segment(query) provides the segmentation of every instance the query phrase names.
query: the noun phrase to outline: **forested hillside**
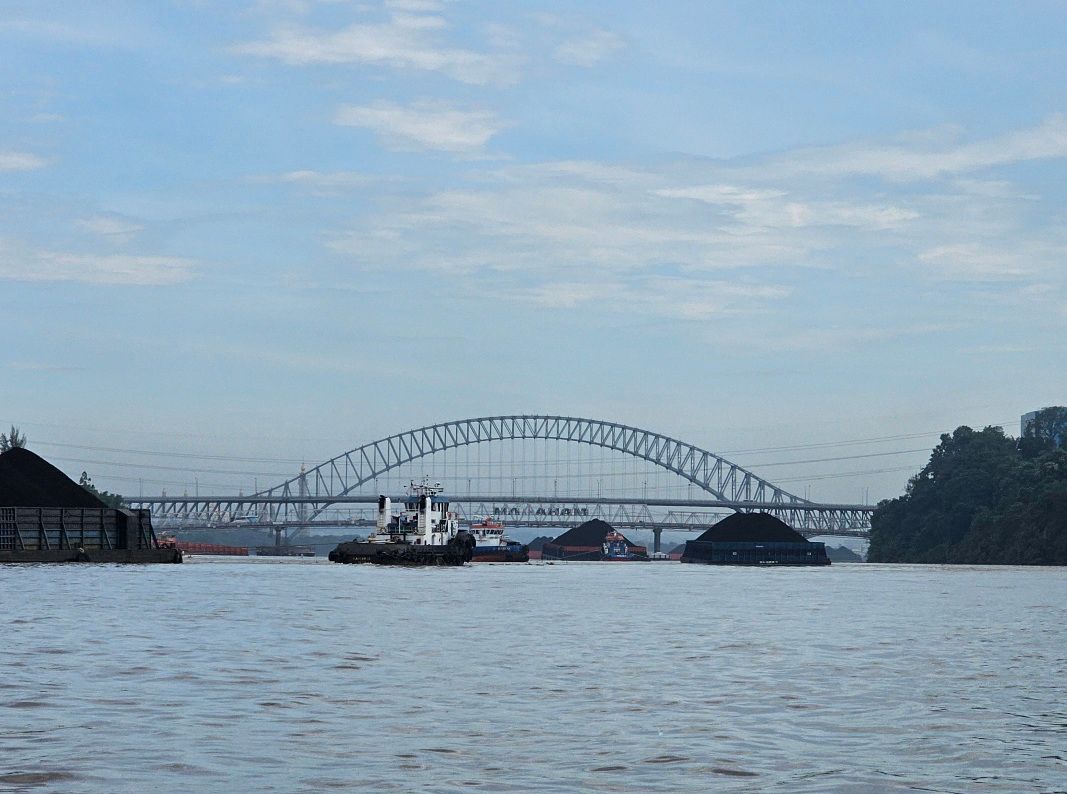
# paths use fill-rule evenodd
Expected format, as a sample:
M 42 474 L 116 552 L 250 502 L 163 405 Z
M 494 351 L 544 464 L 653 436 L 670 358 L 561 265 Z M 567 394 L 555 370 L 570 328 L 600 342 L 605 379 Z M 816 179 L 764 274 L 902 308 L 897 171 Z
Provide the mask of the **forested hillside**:
M 1067 408 L 1044 409 L 1022 438 L 1014 440 L 993 426 L 977 432 L 967 426 L 942 436 L 927 465 L 910 481 L 904 496 L 881 502 L 873 516 L 868 560 L 872 562 L 910 562 L 999 564 L 1067 564 L 1067 454 L 1062 447 L 1067 434 Z

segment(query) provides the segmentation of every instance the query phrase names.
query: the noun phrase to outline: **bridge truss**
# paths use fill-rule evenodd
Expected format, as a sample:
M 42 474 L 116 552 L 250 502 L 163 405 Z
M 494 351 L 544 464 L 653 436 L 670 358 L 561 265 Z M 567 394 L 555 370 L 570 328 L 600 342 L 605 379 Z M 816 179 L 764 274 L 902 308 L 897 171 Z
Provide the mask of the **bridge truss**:
M 218 497 L 130 500 L 153 508 L 155 515 L 210 523 L 230 523 L 237 517 L 252 514 L 266 525 L 306 525 L 332 506 L 355 500 L 354 493 L 363 486 L 412 461 L 444 451 L 487 442 L 529 439 L 558 441 L 607 449 L 638 458 L 679 476 L 714 498 L 706 505 L 734 511 L 765 511 L 810 534 L 862 531 L 868 527 L 871 508 L 860 505 L 832 505 L 815 503 L 797 496 L 707 450 L 655 432 L 611 422 L 575 417 L 536 415 L 510 415 L 451 421 L 406 431 L 354 448 L 271 488 L 246 497 Z M 613 500 L 617 503 L 629 501 L 631 507 L 640 500 Z M 478 498 L 499 501 L 502 497 Z
M 667 508 L 653 504 L 605 500 L 596 504 L 568 502 L 547 503 L 543 500 L 476 497 L 474 502 L 461 498 L 450 503 L 463 521 L 476 521 L 488 516 L 506 522 L 507 526 L 552 529 L 567 529 L 597 517 L 620 529 L 642 529 L 684 531 L 701 531 L 734 511 L 725 504 L 717 510 L 703 507 L 707 503 L 696 501 L 691 508 L 680 505 Z M 369 527 L 375 524 L 376 508 L 370 506 L 370 496 L 360 500 L 367 504 L 331 518 L 319 518 L 270 523 L 268 519 L 255 522 L 229 519 L 230 510 L 220 511 L 218 520 L 205 521 L 194 502 L 157 501 L 145 504 L 156 508 L 157 528 L 181 530 L 249 528 L 302 530 L 311 528 L 336 529 Z M 868 534 L 865 512 L 857 507 L 854 520 L 844 522 L 841 526 L 828 528 L 800 528 L 800 532 L 807 537 L 823 535 L 846 536 L 865 538 Z

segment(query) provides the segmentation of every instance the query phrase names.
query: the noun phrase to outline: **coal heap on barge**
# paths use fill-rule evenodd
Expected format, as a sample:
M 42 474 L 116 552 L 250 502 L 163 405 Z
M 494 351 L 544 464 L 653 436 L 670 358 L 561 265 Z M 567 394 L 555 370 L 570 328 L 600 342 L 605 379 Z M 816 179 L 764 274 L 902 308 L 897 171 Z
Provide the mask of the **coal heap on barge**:
M 363 563 L 412 566 L 438 565 L 458 566 L 470 561 L 475 547 L 475 540 L 471 534 L 458 528 L 458 514 L 449 511 L 449 503 L 441 494 L 441 485 L 417 484 L 412 482 L 403 510 L 393 513 L 391 497 L 379 496 L 375 532 L 364 541 L 356 540 L 339 544 L 328 556 L 331 561 L 341 563 Z
M 680 562 L 716 565 L 761 565 L 822 566 L 831 564 L 823 543 L 809 541 L 799 533 L 777 518 L 767 513 L 735 513 L 711 527 L 695 540 L 687 541 Z
M 577 561 L 631 561 L 648 559 L 647 548 L 633 543 L 609 524 L 599 519 L 593 519 L 567 531 L 542 547 L 542 559 Z
M 50 508 L 105 508 L 105 503 L 83 487 L 72 480 L 57 468 L 28 449 L 17 447 L 0 454 L 0 505 L 17 505 L 21 507 Z
M 120 562 L 165 563 L 181 562 L 181 552 L 174 548 L 160 548 L 152 528 L 149 511 L 111 508 L 89 491 L 73 481 L 54 466 L 25 448 L 15 448 L 0 454 L 0 562 Z

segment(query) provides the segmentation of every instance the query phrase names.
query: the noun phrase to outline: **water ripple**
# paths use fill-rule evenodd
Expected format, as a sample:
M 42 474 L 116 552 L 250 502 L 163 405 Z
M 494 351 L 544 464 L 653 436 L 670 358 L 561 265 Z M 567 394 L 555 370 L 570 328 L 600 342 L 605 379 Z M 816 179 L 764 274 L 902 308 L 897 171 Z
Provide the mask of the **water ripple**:
M 469 566 L 458 570 L 395 570 L 333 565 L 317 560 L 196 560 L 185 566 L 0 567 L 0 605 L 18 605 L 0 621 L 0 791 L 80 792 L 225 790 L 278 792 L 353 791 L 635 792 L 702 791 L 967 791 L 1032 792 L 1064 790 L 1067 759 L 1067 570 L 1055 569 L 840 565 L 823 571 L 739 570 L 670 565 Z

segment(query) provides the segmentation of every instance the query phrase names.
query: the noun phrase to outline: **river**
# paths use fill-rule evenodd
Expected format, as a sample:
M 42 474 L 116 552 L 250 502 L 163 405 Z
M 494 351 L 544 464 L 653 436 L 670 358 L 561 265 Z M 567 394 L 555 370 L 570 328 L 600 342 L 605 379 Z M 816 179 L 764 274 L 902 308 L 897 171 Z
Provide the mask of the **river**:
M 0 568 L 0 791 L 149 792 L 490 791 L 494 792 L 857 791 L 1067 791 L 1067 569 L 842 564 L 822 569 L 731 569 L 669 563 L 477 565 L 454 569 L 399 569 L 334 565 L 323 561 L 194 557 L 183 566 L 9 566 Z

